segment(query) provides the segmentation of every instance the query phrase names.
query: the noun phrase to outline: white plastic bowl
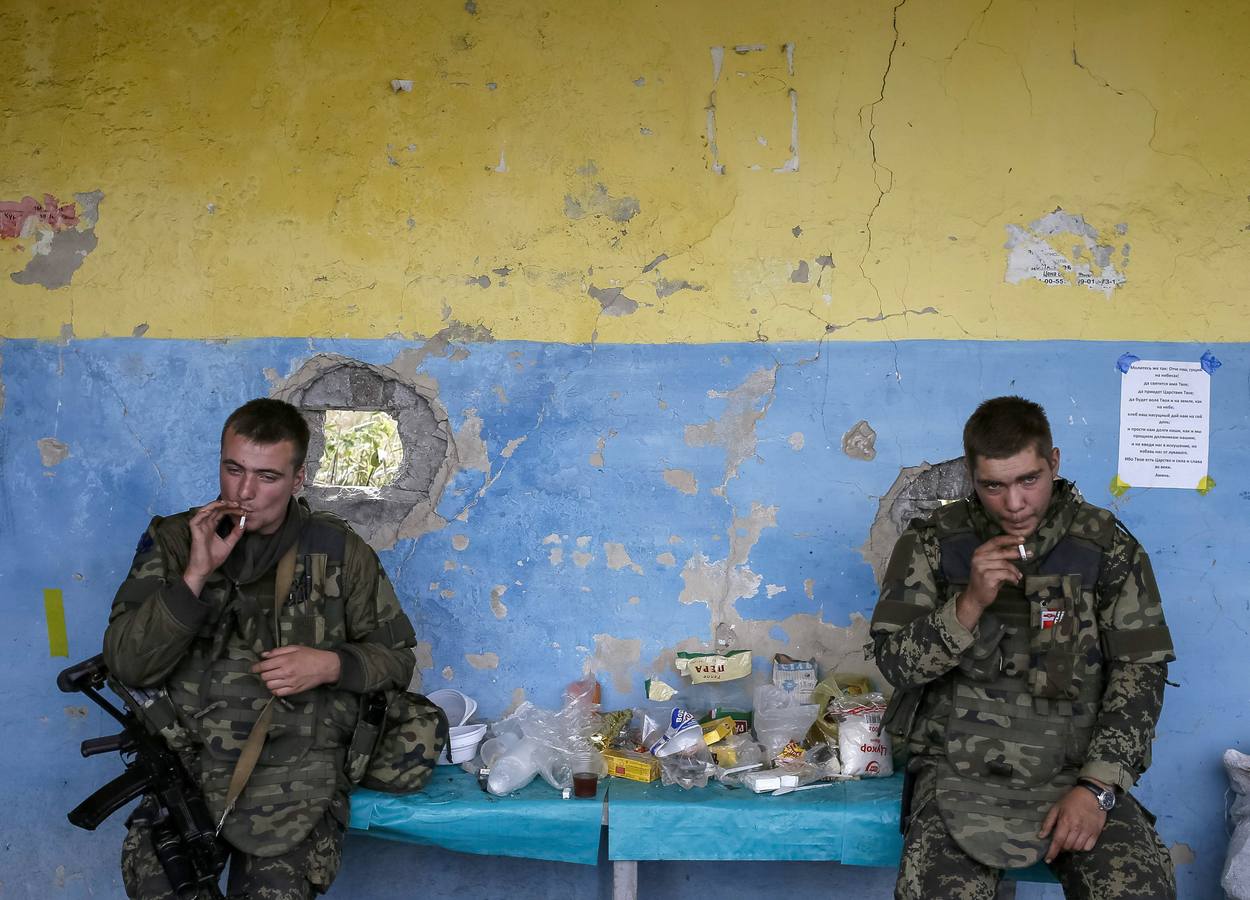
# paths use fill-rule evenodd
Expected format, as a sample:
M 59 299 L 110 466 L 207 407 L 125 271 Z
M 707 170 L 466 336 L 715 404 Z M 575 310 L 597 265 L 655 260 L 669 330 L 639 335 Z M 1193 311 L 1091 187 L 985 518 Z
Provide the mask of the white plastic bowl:
M 477 702 L 472 698 L 455 689 L 439 689 L 427 695 L 429 700 L 443 709 L 448 718 L 449 724 L 453 727 L 465 725 L 477 710 Z
M 438 764 L 442 765 L 455 764 L 466 762 L 474 758 L 486 732 L 487 725 L 483 723 L 473 725 L 451 726 L 448 743 L 438 760 Z

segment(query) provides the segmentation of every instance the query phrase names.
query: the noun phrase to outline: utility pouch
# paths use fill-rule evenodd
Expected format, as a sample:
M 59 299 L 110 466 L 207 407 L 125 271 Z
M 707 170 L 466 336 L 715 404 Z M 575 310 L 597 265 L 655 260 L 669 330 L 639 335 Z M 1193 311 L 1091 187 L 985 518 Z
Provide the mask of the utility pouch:
M 974 644 L 959 658 L 959 669 L 971 680 L 986 682 L 998 678 L 1002 665 L 1003 653 L 1001 645 L 1003 637 L 1006 632 L 1006 625 L 991 612 L 985 612 L 978 623 L 978 637 Z
M 363 787 L 387 793 L 400 794 L 412 793 L 421 789 L 432 774 L 439 755 L 447 744 L 449 733 L 448 720 L 443 710 L 422 695 L 404 690 L 389 692 L 380 735 L 359 783 Z M 367 735 L 361 735 L 362 742 L 367 740 Z
M 384 692 L 375 692 L 364 696 L 361 700 L 359 717 L 347 750 L 346 773 L 349 780 L 354 784 L 359 783 L 366 773 L 370 760 L 376 751 L 386 717 L 387 699 Z
M 1079 656 L 1077 600 L 1080 596 L 1080 575 L 1034 575 L 1025 577 L 1024 592 L 1029 604 L 1030 623 L 1028 683 L 1033 696 L 1050 699 L 1075 700 L 1079 697 L 1082 677 L 1078 666 Z

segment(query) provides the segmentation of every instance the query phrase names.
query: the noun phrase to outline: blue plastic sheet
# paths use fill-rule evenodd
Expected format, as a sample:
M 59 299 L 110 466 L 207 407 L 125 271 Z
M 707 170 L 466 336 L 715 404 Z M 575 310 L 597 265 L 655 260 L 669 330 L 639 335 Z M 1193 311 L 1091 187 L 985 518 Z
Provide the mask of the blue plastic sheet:
M 612 779 L 609 802 L 609 858 L 616 860 L 831 860 L 850 865 L 892 867 L 898 865 L 903 841 L 898 829 L 902 775 L 887 778 L 863 779 L 780 796 L 756 795 L 746 788 L 730 790 L 714 782 L 706 788 L 685 791 L 677 787 Z
M 594 800 L 562 799 L 561 794 L 539 779 L 511 797 L 498 798 L 483 791 L 474 778 L 457 767 L 439 767 L 422 792 L 401 797 L 362 789 L 351 794 L 351 829 L 369 835 L 475 854 L 513 856 L 593 865 L 597 862 L 606 782 L 601 782 L 599 796 Z

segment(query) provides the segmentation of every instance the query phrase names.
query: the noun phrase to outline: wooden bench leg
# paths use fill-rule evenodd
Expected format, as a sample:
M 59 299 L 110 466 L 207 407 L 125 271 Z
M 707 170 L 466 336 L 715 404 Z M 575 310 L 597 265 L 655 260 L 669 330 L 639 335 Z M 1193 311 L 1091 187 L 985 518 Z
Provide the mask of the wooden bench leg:
M 612 896 L 614 900 L 637 900 L 637 861 L 631 860 L 613 861 Z
M 996 900 L 1015 900 L 1017 883 L 1013 880 L 1009 880 L 1002 878 L 999 883 L 996 894 Z

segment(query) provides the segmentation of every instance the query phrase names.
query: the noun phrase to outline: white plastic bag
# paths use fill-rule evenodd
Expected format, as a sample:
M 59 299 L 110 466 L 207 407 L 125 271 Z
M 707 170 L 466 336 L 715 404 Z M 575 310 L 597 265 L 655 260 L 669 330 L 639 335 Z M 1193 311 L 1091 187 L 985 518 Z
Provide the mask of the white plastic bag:
M 893 774 L 891 741 L 888 733 L 882 730 L 882 720 L 887 703 L 879 692 L 855 697 L 849 696 L 831 701 L 828 708 L 837 718 L 839 730 L 838 741 L 843 775 L 888 776 Z
M 1250 900 L 1250 756 L 1233 749 L 1229 749 L 1224 752 L 1223 761 L 1234 797 L 1228 816 L 1233 829 L 1220 884 L 1229 900 Z

